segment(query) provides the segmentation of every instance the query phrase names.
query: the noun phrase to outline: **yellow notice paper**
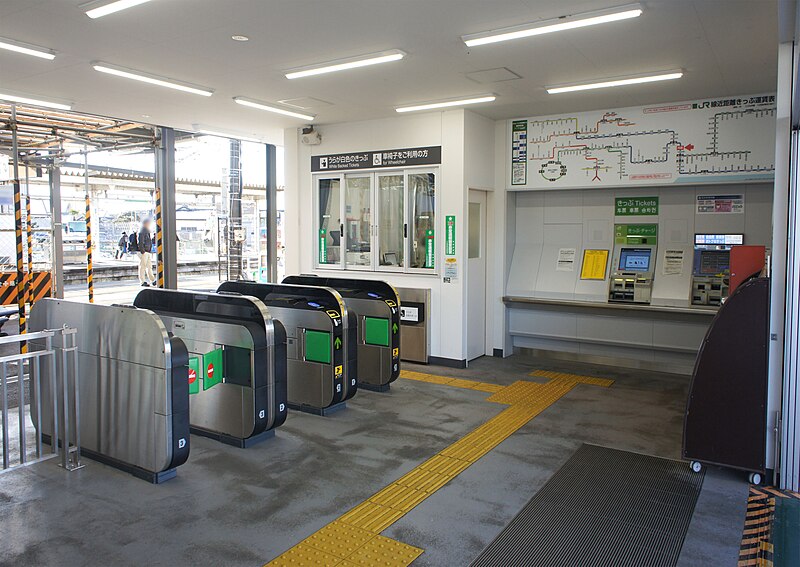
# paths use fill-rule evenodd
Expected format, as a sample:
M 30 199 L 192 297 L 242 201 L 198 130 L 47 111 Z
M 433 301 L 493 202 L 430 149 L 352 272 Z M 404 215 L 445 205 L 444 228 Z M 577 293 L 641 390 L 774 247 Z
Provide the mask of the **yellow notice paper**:
M 609 250 L 591 249 L 584 250 L 582 267 L 581 272 L 581 279 L 592 280 L 604 280 L 606 276 L 606 271 L 608 260 Z

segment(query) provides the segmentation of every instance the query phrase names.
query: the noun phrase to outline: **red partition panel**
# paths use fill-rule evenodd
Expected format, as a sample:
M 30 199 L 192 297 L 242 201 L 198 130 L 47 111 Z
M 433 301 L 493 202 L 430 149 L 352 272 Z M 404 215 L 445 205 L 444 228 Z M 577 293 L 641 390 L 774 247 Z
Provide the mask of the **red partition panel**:
M 766 257 L 765 246 L 733 246 L 731 250 L 730 259 L 730 289 L 729 293 L 732 294 L 741 283 L 753 275 L 758 275 L 765 265 Z

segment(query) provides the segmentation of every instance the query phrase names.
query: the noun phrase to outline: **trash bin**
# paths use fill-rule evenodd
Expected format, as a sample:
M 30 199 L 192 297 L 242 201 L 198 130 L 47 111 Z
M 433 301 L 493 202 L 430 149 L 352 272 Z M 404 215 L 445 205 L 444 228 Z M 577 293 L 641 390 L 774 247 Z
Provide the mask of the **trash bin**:
M 430 350 L 430 289 L 397 288 L 401 304 L 401 360 L 427 364 Z

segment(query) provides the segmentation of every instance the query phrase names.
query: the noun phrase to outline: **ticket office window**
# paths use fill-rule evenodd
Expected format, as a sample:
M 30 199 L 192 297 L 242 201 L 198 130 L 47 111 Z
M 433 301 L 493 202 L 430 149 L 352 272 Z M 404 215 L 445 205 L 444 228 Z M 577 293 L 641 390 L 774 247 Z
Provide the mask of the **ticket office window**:
M 323 268 L 426 273 L 436 273 L 435 241 L 437 170 L 401 170 L 364 174 L 348 174 L 316 177 L 316 205 L 319 211 L 317 226 L 318 239 L 316 265 Z

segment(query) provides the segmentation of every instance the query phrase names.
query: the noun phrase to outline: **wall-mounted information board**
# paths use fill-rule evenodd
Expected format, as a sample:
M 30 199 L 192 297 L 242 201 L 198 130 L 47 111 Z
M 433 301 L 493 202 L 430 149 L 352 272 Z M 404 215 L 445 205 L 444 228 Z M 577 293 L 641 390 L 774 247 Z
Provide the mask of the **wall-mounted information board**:
M 694 183 L 735 182 L 772 179 L 774 173 L 775 143 L 775 95 L 763 94 L 681 102 L 643 107 L 634 107 L 511 120 L 508 125 L 509 146 L 508 165 L 508 185 L 515 189 L 553 189 Z

